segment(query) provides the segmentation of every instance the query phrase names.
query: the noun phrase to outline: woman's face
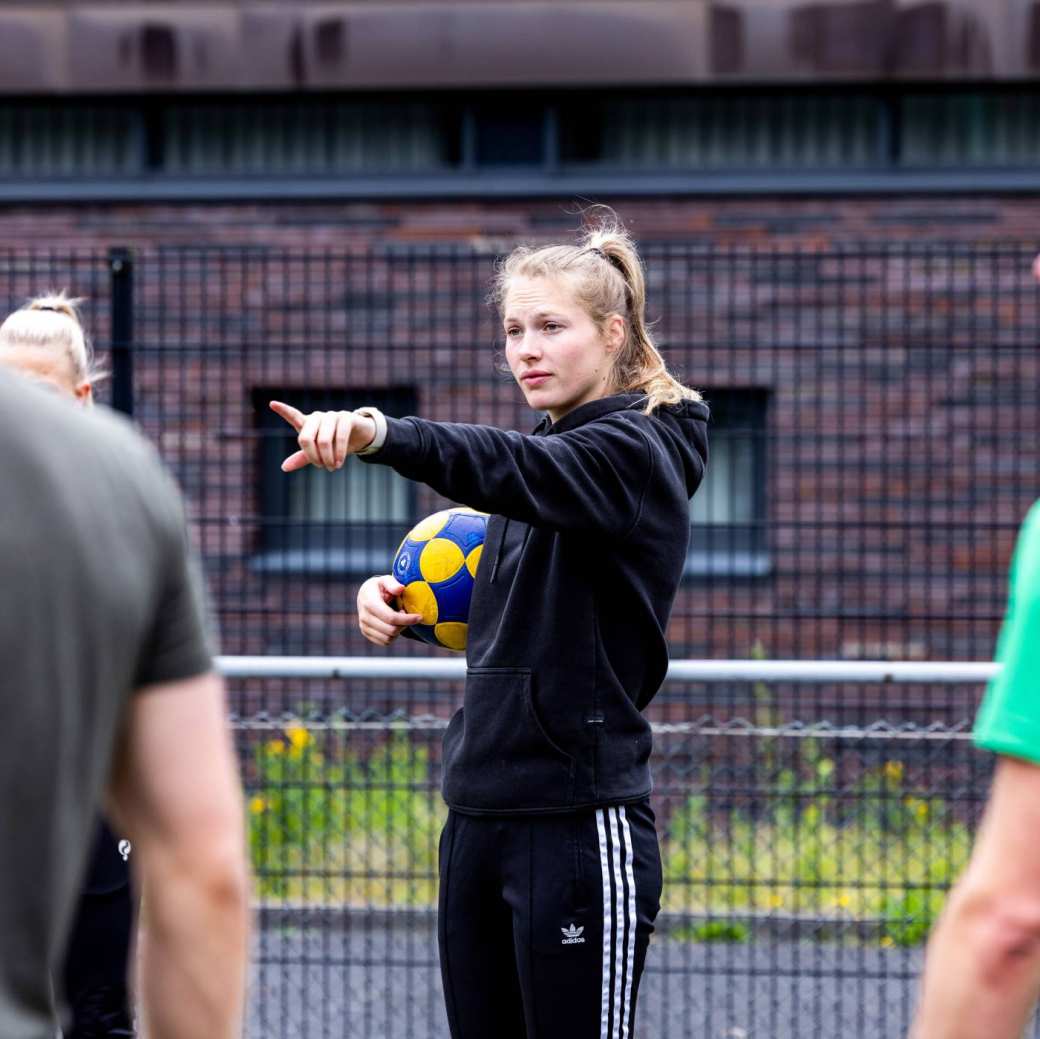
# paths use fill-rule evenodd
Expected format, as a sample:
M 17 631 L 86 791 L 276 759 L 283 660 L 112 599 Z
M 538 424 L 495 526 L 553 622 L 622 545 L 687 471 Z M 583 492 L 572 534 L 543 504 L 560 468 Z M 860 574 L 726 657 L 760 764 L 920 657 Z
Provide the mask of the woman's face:
M 39 348 L 13 346 L 0 351 L 0 362 L 44 387 L 74 399 L 81 404 L 90 403 L 92 390 L 90 382 L 85 380 L 77 380 L 67 357 L 62 354 Z
M 506 359 L 531 408 L 547 412 L 554 423 L 579 405 L 611 393 L 612 362 L 624 339 L 624 318 L 612 314 L 602 332 L 584 309 L 573 298 L 564 279 L 515 277 L 510 282 L 503 308 Z

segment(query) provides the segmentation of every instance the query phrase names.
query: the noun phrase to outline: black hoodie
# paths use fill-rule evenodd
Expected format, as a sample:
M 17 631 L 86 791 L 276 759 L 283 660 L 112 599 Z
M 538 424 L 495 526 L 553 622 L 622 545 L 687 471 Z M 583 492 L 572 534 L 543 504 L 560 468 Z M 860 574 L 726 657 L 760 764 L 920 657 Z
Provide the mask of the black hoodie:
M 403 476 L 425 483 L 446 497 L 491 514 L 470 610 L 464 707 L 455 714 L 445 735 L 443 795 L 456 811 L 484 814 L 554 812 L 640 800 L 650 793 L 651 729 L 641 713 L 659 689 L 667 667 L 666 627 L 685 562 L 689 532 L 688 501 L 702 479 L 707 456 L 707 406 L 692 400 L 645 415 L 643 395 L 618 394 L 581 405 L 553 425 L 545 418 L 531 436 L 484 426 L 389 418 L 385 445 L 364 461 L 388 464 Z

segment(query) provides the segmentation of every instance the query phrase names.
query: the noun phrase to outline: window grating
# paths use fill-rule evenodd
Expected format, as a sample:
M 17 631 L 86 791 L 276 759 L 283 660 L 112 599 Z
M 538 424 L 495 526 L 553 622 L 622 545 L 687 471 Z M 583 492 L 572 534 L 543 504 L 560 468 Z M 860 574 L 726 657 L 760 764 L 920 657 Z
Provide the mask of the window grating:
M 274 95 L 244 99 L 209 97 L 193 100 L 162 98 L 79 101 L 0 101 L 0 180 L 32 183 L 64 178 L 106 178 L 187 184 L 193 178 L 394 177 L 447 178 L 459 172 L 495 177 L 505 168 L 540 173 L 715 173 L 786 174 L 845 171 L 885 172 L 970 169 L 1026 171 L 1040 163 L 1040 91 L 922 90 L 895 92 L 867 88 L 829 92 L 748 90 L 681 93 L 526 93 L 475 98 L 446 94 L 421 100 L 414 96 L 351 97 Z
M 101 106 L 33 103 L 29 104 L 0 104 L 0 177 L 15 178 L 78 176 L 118 176 L 140 173 L 142 158 L 142 113 L 135 108 L 117 105 Z

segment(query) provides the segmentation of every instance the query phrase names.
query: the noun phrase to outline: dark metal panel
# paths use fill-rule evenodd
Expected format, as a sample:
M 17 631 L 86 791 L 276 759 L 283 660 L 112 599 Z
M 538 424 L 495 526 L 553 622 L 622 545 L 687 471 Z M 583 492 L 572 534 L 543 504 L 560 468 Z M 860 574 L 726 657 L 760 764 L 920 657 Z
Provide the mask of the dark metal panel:
M 71 9 L 68 16 L 69 47 L 67 57 L 70 82 L 74 89 L 100 91 L 207 89 L 237 88 L 244 82 L 240 48 L 241 32 L 239 12 L 229 5 L 200 6 L 193 4 L 130 4 L 118 5 L 83 5 Z
M 1034 0 L 1030 8 L 1028 18 L 1028 31 L 1026 36 L 1028 49 L 1028 64 L 1030 69 L 1035 72 L 1040 71 L 1040 0 Z
M 892 38 L 895 18 L 894 0 L 859 0 L 855 2 L 810 3 L 795 8 L 790 15 L 790 52 L 793 59 L 810 67 L 816 72 L 847 75 L 868 78 L 880 78 L 887 72 L 888 64 L 889 42 Z
M 1032 0 L 997 0 L 991 3 L 962 0 L 727 0 L 727 6 L 740 14 L 745 42 L 742 62 L 725 77 L 750 82 L 787 81 L 901 81 L 917 79 L 991 79 L 1012 78 L 1026 74 L 1022 32 L 1014 28 L 1026 18 L 1022 6 Z M 713 64 L 712 74 L 723 79 L 722 71 Z
M 0 91 L 10 93 L 60 89 L 65 85 L 64 64 L 66 49 L 66 18 L 62 12 L 16 7 L 0 10 Z
M 966 11 L 945 0 L 935 0 L 908 7 L 899 12 L 893 42 L 893 69 L 896 79 L 956 77 L 989 78 L 997 72 L 997 42 L 994 36 L 995 22 L 985 10 Z
M 250 86 L 280 89 L 298 88 L 305 84 L 305 64 L 303 54 L 303 35 L 297 5 L 280 5 L 276 7 L 243 9 L 241 26 L 241 57 L 244 83 Z
M 603 83 L 696 81 L 707 75 L 706 34 L 708 4 L 702 0 L 642 0 L 637 5 L 625 0 L 591 3 L 489 3 L 349 5 L 342 15 L 326 9 L 301 14 L 307 86 L 326 87 L 460 86 L 478 84 Z
M 745 27 L 746 13 L 731 4 L 716 3 L 711 5 L 709 46 L 710 52 L 710 71 L 712 77 L 731 75 L 740 72 L 745 62 Z

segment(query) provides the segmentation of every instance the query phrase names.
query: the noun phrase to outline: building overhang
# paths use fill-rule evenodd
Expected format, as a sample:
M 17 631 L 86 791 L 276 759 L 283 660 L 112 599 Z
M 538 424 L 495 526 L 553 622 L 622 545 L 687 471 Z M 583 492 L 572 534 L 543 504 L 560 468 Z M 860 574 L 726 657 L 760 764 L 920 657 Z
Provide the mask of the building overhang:
M 1040 0 L 637 0 L 352 0 L 348 2 L 250 2 L 100 2 L 96 0 L 0 3 L 0 92 L 8 95 L 166 92 L 489 88 L 547 86 L 643 86 L 852 81 L 1016 80 L 1040 77 Z

